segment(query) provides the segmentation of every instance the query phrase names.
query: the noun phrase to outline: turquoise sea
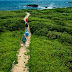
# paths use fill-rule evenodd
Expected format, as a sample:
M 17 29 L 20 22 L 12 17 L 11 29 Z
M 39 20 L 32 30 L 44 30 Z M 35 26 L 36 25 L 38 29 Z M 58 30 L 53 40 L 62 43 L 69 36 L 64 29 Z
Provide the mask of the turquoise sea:
M 72 7 L 72 0 L 25 0 L 21 1 L 0 1 L 0 10 L 15 10 L 28 9 L 45 9 L 46 5 L 48 8 L 47 9 L 60 8 Z M 32 7 L 29 7 L 25 6 L 29 4 L 37 4 L 40 5 L 36 8 Z

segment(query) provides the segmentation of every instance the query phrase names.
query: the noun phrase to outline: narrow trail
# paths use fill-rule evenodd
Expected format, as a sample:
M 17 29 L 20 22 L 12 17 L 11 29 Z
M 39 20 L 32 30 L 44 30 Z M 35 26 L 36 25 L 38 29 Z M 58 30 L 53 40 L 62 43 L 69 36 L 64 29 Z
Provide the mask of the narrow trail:
M 31 33 L 28 25 L 28 29 L 27 29 L 29 33 L 29 35 L 26 42 L 26 47 L 22 44 L 24 43 L 19 44 L 21 45 L 21 48 L 19 50 L 18 57 L 17 62 L 18 60 L 18 64 L 15 64 L 12 68 L 12 72 L 29 72 L 29 68 L 25 65 L 28 63 L 29 56 L 24 53 L 27 53 L 28 52 L 27 47 L 29 47 L 30 43 Z M 27 18 L 30 16 L 30 13 L 26 13 L 28 14 L 24 17 L 24 21 L 27 22 L 25 21 L 26 19 Z

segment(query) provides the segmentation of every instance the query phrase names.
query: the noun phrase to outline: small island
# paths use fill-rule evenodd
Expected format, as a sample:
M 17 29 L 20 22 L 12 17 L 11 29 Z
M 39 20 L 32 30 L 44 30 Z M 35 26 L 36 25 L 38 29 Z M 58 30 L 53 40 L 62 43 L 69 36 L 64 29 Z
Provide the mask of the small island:
M 36 4 L 29 4 L 31 5 L 26 5 L 28 8 L 28 6 L 31 7 L 38 7 L 38 5 Z

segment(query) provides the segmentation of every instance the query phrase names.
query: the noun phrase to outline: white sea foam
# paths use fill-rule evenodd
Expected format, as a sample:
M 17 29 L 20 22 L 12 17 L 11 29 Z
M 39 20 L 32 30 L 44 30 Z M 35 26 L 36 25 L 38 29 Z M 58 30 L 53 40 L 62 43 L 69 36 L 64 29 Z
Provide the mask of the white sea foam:
M 51 3 L 48 7 L 48 9 L 53 9 L 54 7 L 54 3 Z
M 39 6 L 37 7 L 41 9 L 47 9 L 45 7 Z
M 45 9 L 53 9 L 54 7 L 54 3 L 51 3 L 51 4 L 47 6 L 47 8 L 40 6 L 38 8 L 42 9 L 40 10 Z

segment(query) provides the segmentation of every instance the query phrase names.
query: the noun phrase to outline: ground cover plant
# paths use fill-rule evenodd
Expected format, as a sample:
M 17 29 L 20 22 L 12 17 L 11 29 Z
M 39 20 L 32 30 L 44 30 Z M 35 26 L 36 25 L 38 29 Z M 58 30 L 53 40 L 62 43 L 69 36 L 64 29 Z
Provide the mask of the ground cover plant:
M 30 54 L 29 67 L 30 67 L 29 71 L 32 72 L 70 72 L 71 71 L 72 63 L 71 51 L 72 45 L 68 45 L 60 43 L 58 40 L 51 40 L 46 37 L 42 36 L 37 36 L 33 35 L 32 37 L 31 44 L 29 50 L 30 48 Z
M 0 72 L 11 72 L 11 70 L 13 62 L 16 63 L 17 63 L 17 55 L 16 54 L 19 48 L 19 43 L 20 45 L 21 38 L 23 34 L 23 31 L 14 31 L 12 32 L 5 32 L 0 35 Z
M 59 9 L 40 10 L 27 10 L 11 11 L 0 11 L 0 72 L 11 72 L 12 65 L 14 61 L 17 63 L 17 55 L 16 57 L 17 52 L 20 47 L 19 46 L 22 36 L 24 32 L 25 25 L 24 24 L 23 17 L 27 14 L 24 12 L 28 11 L 32 14 L 31 15 L 29 18 L 29 22 L 30 28 L 32 35 L 31 40 L 31 44 L 29 48 L 30 50 L 30 59 L 28 64 L 29 66 L 29 71 L 32 72 L 68 72 L 72 71 L 72 56 L 71 58 L 72 52 L 71 54 L 72 48 L 72 8 L 66 8 L 62 9 L 58 8 Z
M 33 34 L 31 40 L 31 44 L 29 48 L 30 49 L 30 53 L 29 68 L 30 68 L 29 71 L 32 72 L 71 72 L 72 70 L 72 52 L 71 54 L 72 50 L 72 8 L 61 8 L 63 9 L 57 8 L 59 9 L 45 10 L 30 10 L 28 11 L 32 14 L 31 15 L 29 18 L 31 33 Z
M 23 19 L 23 17 L 27 14 L 25 12 L 27 11 L 23 10 L 21 11 L 0 11 L 0 72 L 11 72 L 12 66 L 13 63 L 17 63 L 17 51 L 19 50 L 20 46 L 21 39 L 23 35 L 25 26 Z

